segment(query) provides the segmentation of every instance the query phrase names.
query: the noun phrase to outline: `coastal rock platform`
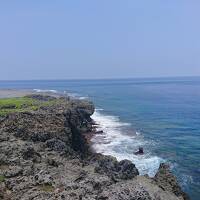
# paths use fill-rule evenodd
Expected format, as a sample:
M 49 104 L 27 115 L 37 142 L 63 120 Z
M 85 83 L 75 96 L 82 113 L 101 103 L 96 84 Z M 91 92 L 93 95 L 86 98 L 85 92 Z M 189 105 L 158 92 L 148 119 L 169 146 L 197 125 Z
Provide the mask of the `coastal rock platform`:
M 72 99 L 68 97 L 53 97 L 33 94 L 26 97 L 31 99 L 31 103 L 37 101 L 37 105 L 30 105 L 32 109 L 28 109 L 26 104 L 21 105 L 26 110 L 20 109 L 14 112 L 8 112 L 0 117 L 0 199 L 11 200 L 54 200 L 58 199 L 75 200 L 185 200 L 189 199 L 179 186 L 174 175 L 170 171 L 166 164 L 161 165 L 155 177 L 151 178 L 147 176 L 140 176 L 137 169 L 133 163 L 127 160 L 117 161 L 114 157 L 98 154 L 91 151 L 86 137 L 87 133 L 91 133 L 93 124 L 94 123 L 90 117 L 93 113 L 95 109 L 93 103 L 85 100 Z M 40 106 L 37 106 L 40 101 Z

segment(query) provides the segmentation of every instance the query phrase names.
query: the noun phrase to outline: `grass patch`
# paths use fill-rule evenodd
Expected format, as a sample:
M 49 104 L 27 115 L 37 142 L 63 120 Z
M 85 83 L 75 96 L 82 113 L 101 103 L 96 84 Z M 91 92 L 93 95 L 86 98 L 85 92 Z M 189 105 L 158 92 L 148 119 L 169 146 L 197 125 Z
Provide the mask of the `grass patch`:
M 5 180 L 5 176 L 1 175 L 0 176 L 0 183 L 4 182 Z
M 55 189 L 52 185 L 48 184 L 43 184 L 38 186 L 40 190 L 44 191 L 45 192 L 53 192 Z
M 0 99 L 0 116 L 5 116 L 10 113 L 18 112 L 33 111 L 37 110 L 42 106 L 48 106 L 56 102 L 57 100 L 42 101 L 30 98 L 31 97 L 18 97 L 14 98 L 6 98 Z

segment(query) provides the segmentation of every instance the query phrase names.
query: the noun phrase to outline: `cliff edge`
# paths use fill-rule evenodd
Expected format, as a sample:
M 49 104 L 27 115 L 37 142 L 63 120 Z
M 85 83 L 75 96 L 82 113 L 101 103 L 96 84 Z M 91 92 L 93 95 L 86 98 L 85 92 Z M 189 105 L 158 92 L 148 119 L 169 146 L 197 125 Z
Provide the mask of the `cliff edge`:
M 53 200 L 57 199 L 76 200 L 183 200 L 190 199 L 180 188 L 175 177 L 164 163 L 161 165 L 158 172 L 154 178 L 146 176 L 140 176 L 135 165 L 128 160 L 123 160 L 119 162 L 114 157 L 98 154 L 91 152 L 87 140 L 87 136 L 92 130 L 93 121 L 90 117 L 94 111 L 94 105 L 88 101 L 71 99 L 67 97 L 54 97 L 34 94 L 24 97 L 0 100 L 0 199 L 15 200 Z

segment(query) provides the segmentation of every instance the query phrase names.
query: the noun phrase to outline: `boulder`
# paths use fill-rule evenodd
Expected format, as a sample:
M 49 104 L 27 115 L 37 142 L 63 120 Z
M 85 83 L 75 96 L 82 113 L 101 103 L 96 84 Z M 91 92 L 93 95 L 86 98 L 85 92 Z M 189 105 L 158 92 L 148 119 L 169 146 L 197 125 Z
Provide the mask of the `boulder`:
M 102 157 L 99 161 L 98 159 L 98 164 L 95 168 L 95 172 L 100 173 L 104 173 L 113 178 L 114 180 L 123 179 L 125 180 L 134 178 L 135 176 L 139 175 L 139 173 L 137 169 L 133 163 L 131 161 L 127 160 L 123 160 L 119 162 L 114 157 L 110 156 L 102 156 Z

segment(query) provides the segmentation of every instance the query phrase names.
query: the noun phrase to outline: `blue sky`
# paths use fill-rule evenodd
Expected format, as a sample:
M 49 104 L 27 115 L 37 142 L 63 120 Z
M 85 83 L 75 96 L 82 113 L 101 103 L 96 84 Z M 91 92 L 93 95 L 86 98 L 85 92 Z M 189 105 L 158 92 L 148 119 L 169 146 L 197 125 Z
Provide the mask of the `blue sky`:
M 166 76 L 200 76 L 200 0 L 170 0 L 166 1 L 160 0 L 146 0 L 142 1 L 126 0 L 103 0 L 97 1 L 91 0 L 77 1 L 56 0 L 13 1 L 8 0 L 0 2 L 0 80 L 7 79 L 58 79 L 93 78 L 159 77 Z

